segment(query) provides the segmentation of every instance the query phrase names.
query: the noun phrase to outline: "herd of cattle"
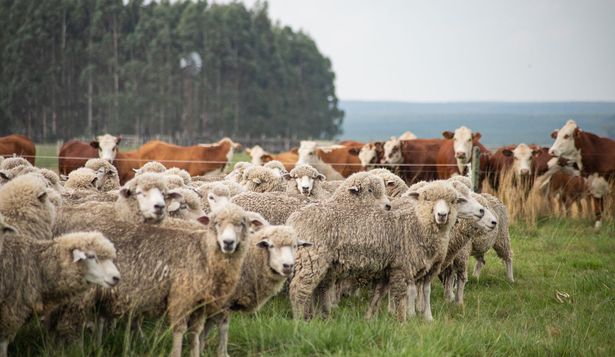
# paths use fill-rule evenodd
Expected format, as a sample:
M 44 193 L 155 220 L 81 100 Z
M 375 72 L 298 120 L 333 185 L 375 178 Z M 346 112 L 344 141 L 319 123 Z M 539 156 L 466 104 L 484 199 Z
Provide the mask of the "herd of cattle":
M 432 319 L 430 303 L 431 281 L 437 276 L 443 281 L 446 300 L 462 304 L 469 256 L 476 258 L 475 277 L 480 273 L 486 251 L 493 249 L 504 263 L 508 280 L 514 283 L 507 208 L 501 200 L 487 193 L 475 193 L 467 175 L 470 164 L 479 166 L 482 180 L 499 190 L 506 184 L 517 185 L 521 197 L 534 182 L 554 190 L 561 180 L 560 198 L 586 191 L 593 198 L 599 224 L 602 202 L 615 173 L 615 141 L 582 131 L 572 119 L 552 135 L 555 140 L 550 149 L 522 144 L 501 148 L 492 153 L 480 144 L 480 134 L 464 127 L 443 134 L 443 139 L 419 139 L 408 133 L 384 142 L 345 141 L 333 146 L 319 146 L 315 141 L 302 141 L 298 149 L 273 156 L 257 146 L 247 150 L 253 162 L 237 163 L 229 174 L 222 174 L 239 145 L 227 138 L 213 144 L 181 147 L 154 140 L 129 153 L 118 150 L 122 138 L 104 134 L 89 144 L 70 140 L 61 149 L 59 164 L 64 181 L 51 170 L 34 168 L 35 146 L 26 137 L 14 135 L 0 139 L 1 155 L 21 155 L 0 160 L 0 357 L 7 356 L 8 346 L 24 323 L 35 316 L 43 316 L 46 327 L 64 337 L 95 320 L 100 340 L 107 320 L 130 316 L 137 319 L 154 314 L 167 316 L 173 331 L 172 355 L 181 356 L 183 334 L 190 336 L 191 355 L 199 355 L 208 331 L 216 324 L 220 330 L 218 355 L 226 355 L 230 311 L 256 311 L 286 283 L 295 318 L 309 318 L 319 313 L 326 316 L 342 295 L 366 286 L 373 294 L 365 317 L 372 317 L 384 296 L 390 295 L 390 310 L 402 321 L 419 311 L 427 321 Z M 477 146 L 481 152 L 479 164 L 472 162 L 472 150 Z M 514 179 L 504 182 L 504 172 Z

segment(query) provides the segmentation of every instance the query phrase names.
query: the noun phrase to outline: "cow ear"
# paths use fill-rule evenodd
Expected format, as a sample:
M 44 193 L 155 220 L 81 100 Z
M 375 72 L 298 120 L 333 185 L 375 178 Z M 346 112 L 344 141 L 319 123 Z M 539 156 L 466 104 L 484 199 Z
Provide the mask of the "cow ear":
M 474 141 L 478 141 L 482 136 L 480 132 L 476 132 L 472 134 L 472 138 Z
M 509 157 L 513 156 L 513 152 L 509 149 L 504 149 L 502 152 L 503 155 L 507 157 Z
M 120 144 L 122 140 L 122 136 L 120 135 L 118 135 L 116 141 L 116 145 L 119 145 Z
M 555 139 L 557 138 L 558 130 L 554 130 L 551 134 L 551 136 L 554 140 Z
M 449 131 L 445 131 L 443 132 L 442 133 L 443 137 L 447 139 L 453 139 L 454 135 L 455 134 Z
M 291 153 L 298 154 L 298 148 L 296 147 L 292 148 L 290 150 Z
M 384 145 L 384 143 L 382 142 L 374 142 L 374 145 L 376 149 L 382 149 Z
M 581 130 L 577 127 L 577 129 L 576 127 L 573 133 L 573 136 L 576 138 L 578 138 L 580 134 Z
M 535 156 L 537 156 L 541 154 L 542 150 L 540 149 L 535 149 L 532 151 L 532 155 Z
M 358 156 L 359 153 L 361 149 L 359 148 L 350 148 L 348 151 L 350 155 L 354 156 Z
M 268 162 L 273 160 L 273 156 L 269 154 L 263 154 L 261 157 L 261 161 L 264 163 Z
M 247 154 L 251 156 L 251 152 L 252 150 L 250 148 L 246 148 L 245 151 Z
M 99 145 L 98 141 L 91 141 L 90 144 L 90 146 L 94 148 L 95 149 L 99 149 Z

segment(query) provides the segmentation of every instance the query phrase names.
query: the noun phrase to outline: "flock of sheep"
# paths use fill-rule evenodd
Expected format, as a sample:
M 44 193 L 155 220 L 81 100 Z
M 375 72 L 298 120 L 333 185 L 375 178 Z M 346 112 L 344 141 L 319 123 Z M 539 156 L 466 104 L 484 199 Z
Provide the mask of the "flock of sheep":
M 0 180 L 0 356 L 7 356 L 9 344 L 28 320 L 40 317 L 50 332 L 61 338 L 74 339 L 86 325 L 91 327 L 98 342 L 118 318 L 166 317 L 173 334 L 172 356 L 181 356 L 183 335 L 189 336 L 190 355 L 199 356 L 209 331 L 217 325 L 219 332 L 218 355 L 227 355 L 230 312 L 253 312 L 282 290 L 289 296 L 295 319 L 308 319 L 317 315 L 327 316 L 340 299 L 362 287 L 370 290 L 372 298 L 366 308 L 366 319 L 376 314 L 383 298 L 389 296 L 388 308 L 401 322 L 418 313 L 431 321 L 430 293 L 432 280 L 438 277 L 443 282 L 446 300 L 462 304 L 469 256 L 478 260 L 473 275 L 479 275 L 486 252 L 493 248 L 505 264 L 509 281 L 514 281 L 506 207 L 494 196 L 472 192 L 469 178 L 456 175 L 447 180 L 423 181 L 409 186 L 399 177 L 384 168 L 356 173 L 343 180 L 330 181 L 309 164 L 297 164 L 289 173 L 279 161 L 271 161 L 262 166 L 240 161 L 228 175 L 216 177 L 195 176 L 152 160 L 137 170 L 135 177 L 120 187 L 117 169 L 104 159 L 90 159 L 83 168 L 71 172 L 64 182 L 51 170 L 37 168 L 18 156 L 0 161 L 0 171 L 9 172 L 11 180 Z

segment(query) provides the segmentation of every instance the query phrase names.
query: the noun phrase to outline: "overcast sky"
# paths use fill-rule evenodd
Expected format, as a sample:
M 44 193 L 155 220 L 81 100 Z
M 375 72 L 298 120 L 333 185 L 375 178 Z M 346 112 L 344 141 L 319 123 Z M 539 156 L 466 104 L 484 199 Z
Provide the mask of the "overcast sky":
M 307 32 L 314 38 L 321 51 L 333 61 L 338 97 L 342 99 L 425 101 L 469 101 L 480 100 L 533 101 L 597 100 L 615 101 L 615 0 L 512 0 L 508 1 L 492 0 L 426 0 L 422 1 L 396 0 L 369 1 L 365 0 L 269 0 L 269 15 L 284 25 Z M 255 0 L 244 0 L 250 8 Z

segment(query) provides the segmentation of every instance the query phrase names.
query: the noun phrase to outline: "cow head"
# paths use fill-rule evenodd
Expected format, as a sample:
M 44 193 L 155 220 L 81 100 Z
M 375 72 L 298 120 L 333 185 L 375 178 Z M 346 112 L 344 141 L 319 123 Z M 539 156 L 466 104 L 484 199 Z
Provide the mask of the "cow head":
M 301 141 L 300 146 L 298 150 L 298 154 L 299 158 L 298 159 L 297 164 L 308 164 L 313 165 L 318 163 L 318 156 L 316 152 L 317 147 L 317 143 L 313 141 Z
M 256 145 L 251 148 L 246 148 L 246 153 L 251 156 L 252 160 L 251 163 L 255 165 L 262 165 L 266 162 L 264 161 L 263 160 L 263 156 L 267 154 L 267 153 L 263 148 L 258 145 Z
M 103 159 L 111 163 L 113 162 L 116 157 L 122 137 L 120 136 L 117 137 L 107 134 L 101 136 L 97 136 L 96 140 L 91 142 L 90 145 L 94 148 L 98 150 L 99 154 L 99 158 Z
M 520 177 L 529 176 L 532 170 L 534 158 L 541 153 L 540 148 L 533 148 L 523 143 L 516 146 L 513 150 L 508 149 L 504 149 L 502 152 L 505 156 L 513 158 L 513 165 L 512 167 L 515 174 Z
M 357 148 L 351 148 L 349 151 L 351 155 L 358 156 L 363 170 L 369 169 L 378 164 L 384 153 L 383 142 L 371 142 L 373 143 L 368 143 L 359 149 Z
M 400 164 L 403 162 L 403 158 L 401 150 L 401 142 L 397 137 L 392 137 L 384 143 L 383 147 L 384 155 L 383 159 L 383 163 L 394 164 Z
M 560 157 L 572 160 L 576 160 L 579 152 L 575 144 L 575 140 L 580 134 L 580 130 L 574 120 L 568 120 L 564 126 L 559 130 L 555 130 L 551 135 L 555 140 L 555 141 L 549 150 L 549 154 L 553 156 Z
M 460 173 L 464 173 L 464 167 L 471 162 L 473 146 L 477 143 L 481 136 L 480 132 L 473 133 L 472 130 L 462 125 L 461 127 L 456 129 L 454 133 L 447 131 L 442 133 L 444 138 L 451 140 L 453 140 L 453 146 L 454 154 Z

